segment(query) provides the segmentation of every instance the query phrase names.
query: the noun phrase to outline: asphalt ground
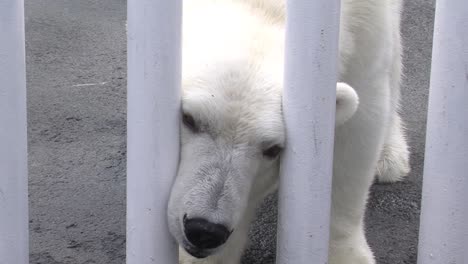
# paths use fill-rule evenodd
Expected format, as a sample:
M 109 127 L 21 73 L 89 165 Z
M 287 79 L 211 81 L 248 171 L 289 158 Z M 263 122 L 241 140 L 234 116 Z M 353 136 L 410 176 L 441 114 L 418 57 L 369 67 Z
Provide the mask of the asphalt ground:
M 30 264 L 120 264 L 125 262 L 126 106 L 126 37 L 125 32 L 126 0 L 26 0 L 26 43 L 27 53 L 30 214 Z M 407 126 L 412 154 L 411 158 L 412 172 L 404 182 L 390 185 L 373 185 L 367 213 L 367 236 L 379 264 L 416 264 L 421 184 L 424 153 L 426 111 L 429 82 L 434 8 L 434 0 L 406 0 L 402 28 L 404 39 L 404 56 L 405 74 L 403 88 L 403 118 Z M 244 258 L 244 264 L 274 264 L 276 229 L 276 197 L 272 196 L 263 206 L 251 232 L 252 241 Z

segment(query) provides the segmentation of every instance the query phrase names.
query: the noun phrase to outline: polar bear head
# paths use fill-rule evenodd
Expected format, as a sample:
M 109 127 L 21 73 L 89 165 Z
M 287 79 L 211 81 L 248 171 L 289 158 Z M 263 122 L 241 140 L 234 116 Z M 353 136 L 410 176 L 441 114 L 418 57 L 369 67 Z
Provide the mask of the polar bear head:
M 171 194 L 168 210 L 168 220 L 171 233 L 185 250 L 195 257 L 202 258 L 216 253 L 241 223 L 247 210 L 251 210 L 276 186 L 279 169 L 279 160 L 282 150 L 285 146 L 285 129 L 282 116 L 281 87 L 269 81 L 259 68 L 225 63 L 223 65 L 199 73 L 193 78 L 188 78 L 183 81 L 183 92 L 181 118 L 181 153 L 178 173 Z M 347 84 L 337 83 L 337 125 L 342 124 L 353 115 L 357 108 L 358 98 L 353 89 Z

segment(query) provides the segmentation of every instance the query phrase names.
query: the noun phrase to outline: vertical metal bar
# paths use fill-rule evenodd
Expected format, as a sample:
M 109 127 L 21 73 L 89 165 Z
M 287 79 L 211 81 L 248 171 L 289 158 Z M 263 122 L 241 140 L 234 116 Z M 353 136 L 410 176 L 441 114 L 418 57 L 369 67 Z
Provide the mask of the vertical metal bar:
M 182 0 L 128 0 L 128 129 L 127 148 L 128 152 L 127 171 L 127 264 L 166 264 L 177 263 L 177 247 L 168 230 L 166 209 L 171 186 L 177 170 L 179 150 L 179 128 L 181 69 L 181 34 Z
M 429 98 L 424 175 L 419 243 L 418 264 L 438 263 L 466 263 L 468 258 L 468 176 L 466 167 L 468 160 L 468 5 L 467 0 L 453 0 L 447 1 L 441 0 L 436 3 L 436 9 L 432 66 L 430 94 Z
M 282 159 L 280 183 L 277 264 L 293 264 L 327 263 L 328 259 L 330 207 L 335 117 L 335 104 L 337 73 L 340 0 L 311 1 L 307 0 L 288 0 L 287 11 L 285 69 L 285 86 L 283 102 L 284 115 L 287 131 L 287 148 Z
M 0 5 L 0 31 L 1 35 L 0 48 L 0 264 L 25 264 L 29 263 L 28 226 L 28 197 L 27 164 L 27 135 L 26 100 L 25 53 L 24 17 L 24 4 L 22 0 L 1 0 Z

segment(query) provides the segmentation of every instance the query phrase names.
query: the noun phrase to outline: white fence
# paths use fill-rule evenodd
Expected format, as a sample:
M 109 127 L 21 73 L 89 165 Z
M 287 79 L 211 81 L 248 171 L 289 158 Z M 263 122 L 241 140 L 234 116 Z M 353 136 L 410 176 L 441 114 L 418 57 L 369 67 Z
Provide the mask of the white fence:
M 331 189 L 335 121 L 338 44 L 340 0 L 312 1 L 308 0 L 302 1 L 295 0 L 287 2 L 286 46 L 283 109 L 287 133 L 288 146 L 282 156 L 279 198 L 277 257 L 277 264 L 297 264 L 316 263 L 327 263 L 328 256 Z M 319 142 L 314 143 L 310 135 L 315 135 Z M 310 186 L 315 186 L 312 194 Z
M 128 0 L 128 87 L 127 184 L 127 264 L 177 263 L 177 247 L 168 231 L 166 210 L 172 182 L 177 170 L 179 147 L 180 87 L 181 69 L 181 0 L 156 0 L 152 1 Z
M 28 234 L 28 201 L 27 168 L 26 91 L 25 60 L 24 11 L 23 0 L 1 0 L 0 5 L 0 32 L 1 36 L 0 43 L 0 264 L 28 263 Z
M 129 35 L 128 40 L 128 111 L 127 264 L 177 263 L 177 247 L 167 229 L 166 210 L 169 191 L 177 166 L 181 63 L 181 0 L 128 0 Z M 295 146 L 296 153 L 286 153 L 283 162 L 284 177 L 294 177 L 296 181 L 281 180 L 277 263 L 326 263 L 328 255 L 328 240 L 335 100 L 336 62 L 328 58 L 337 58 L 339 0 L 325 0 L 319 1 L 295 0 L 288 3 L 287 43 L 284 105 L 289 144 Z M 418 263 L 464 263 L 468 258 L 468 213 L 467 198 L 468 182 L 463 165 L 468 159 L 468 37 L 468 2 L 464 0 L 439 1 L 437 5 L 428 122 L 426 155 Z M 0 44 L 0 264 L 28 264 L 27 150 L 26 145 L 26 101 L 23 0 L 2 0 L 0 4 L 0 32 L 3 37 Z M 313 158 L 316 162 L 303 166 L 298 157 L 309 157 L 314 150 L 305 137 L 312 128 L 300 126 L 303 110 L 299 116 L 290 105 L 309 105 L 308 111 L 322 130 L 314 132 L 321 138 L 323 156 Z M 300 176 L 315 174 L 314 178 L 317 194 L 303 188 L 309 179 Z M 307 54 L 305 50 L 324 43 L 318 54 Z M 322 64 L 320 71 L 310 72 L 311 64 Z M 316 39 L 321 29 L 325 33 L 321 43 Z M 320 89 L 312 90 L 309 83 L 320 83 Z M 326 98 L 325 103 L 317 103 L 309 98 Z M 304 201 L 292 207 L 291 201 Z M 311 113 L 329 113 L 317 115 Z M 299 89 L 288 89 L 293 86 Z
M 436 7 L 431 82 L 428 110 L 426 149 L 423 186 L 418 259 L 418 264 L 447 263 L 466 263 L 468 259 L 468 174 L 465 167 L 468 161 L 468 105 L 466 101 L 468 97 L 468 0 L 455 0 L 445 1 L 439 0 Z

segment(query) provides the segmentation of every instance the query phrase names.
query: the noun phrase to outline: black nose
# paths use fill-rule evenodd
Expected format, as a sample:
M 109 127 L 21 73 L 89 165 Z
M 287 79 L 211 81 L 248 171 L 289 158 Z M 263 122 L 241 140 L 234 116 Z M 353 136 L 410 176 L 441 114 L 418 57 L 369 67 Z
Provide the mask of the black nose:
M 219 224 L 215 224 L 201 218 L 194 218 L 192 219 L 185 219 L 184 224 L 185 234 L 189 242 L 194 246 L 201 250 L 206 249 L 213 249 L 218 247 L 224 244 L 228 238 L 231 232 L 223 225 Z

